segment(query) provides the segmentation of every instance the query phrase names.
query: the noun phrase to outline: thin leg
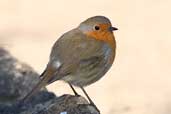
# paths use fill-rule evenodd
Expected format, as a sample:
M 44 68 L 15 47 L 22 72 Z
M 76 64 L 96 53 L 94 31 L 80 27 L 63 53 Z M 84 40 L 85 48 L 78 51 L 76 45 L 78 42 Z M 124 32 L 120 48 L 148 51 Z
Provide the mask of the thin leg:
M 80 96 L 76 91 L 73 86 L 69 83 L 68 83 L 75 95 L 76 96 Z
M 97 107 L 94 103 L 90 98 L 87 93 L 83 87 L 80 87 L 81 89 L 84 93 L 88 99 L 91 105 L 95 107 L 98 112 L 100 113 L 99 109 Z

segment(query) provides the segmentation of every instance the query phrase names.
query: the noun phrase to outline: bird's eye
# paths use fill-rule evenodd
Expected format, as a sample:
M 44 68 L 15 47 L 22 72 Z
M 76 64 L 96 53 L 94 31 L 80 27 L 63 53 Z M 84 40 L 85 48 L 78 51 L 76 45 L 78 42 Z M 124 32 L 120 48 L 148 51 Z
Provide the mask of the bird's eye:
M 96 30 L 100 30 L 100 27 L 96 25 L 94 28 Z

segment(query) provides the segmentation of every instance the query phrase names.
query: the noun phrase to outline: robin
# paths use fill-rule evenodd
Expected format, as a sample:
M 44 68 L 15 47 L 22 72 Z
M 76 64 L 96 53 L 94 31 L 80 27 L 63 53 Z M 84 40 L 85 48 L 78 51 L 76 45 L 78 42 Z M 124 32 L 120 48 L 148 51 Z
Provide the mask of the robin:
M 23 100 L 24 102 L 43 87 L 58 80 L 62 80 L 68 83 L 77 97 L 79 95 L 75 90 L 73 86 L 75 86 L 80 87 L 88 99 L 91 105 L 92 104 L 97 110 L 97 108 L 93 102 L 88 95 L 83 87 L 87 86 L 99 80 L 109 69 L 112 65 L 115 57 L 116 44 L 115 39 L 113 32 L 114 30 L 118 30 L 117 28 L 113 27 L 109 19 L 103 16 L 96 16 L 89 18 L 81 23 L 77 28 L 73 29 L 70 31 L 63 34 L 55 43 L 52 48 L 49 61 L 46 68 L 40 77 L 41 79 L 39 82 L 32 90 Z

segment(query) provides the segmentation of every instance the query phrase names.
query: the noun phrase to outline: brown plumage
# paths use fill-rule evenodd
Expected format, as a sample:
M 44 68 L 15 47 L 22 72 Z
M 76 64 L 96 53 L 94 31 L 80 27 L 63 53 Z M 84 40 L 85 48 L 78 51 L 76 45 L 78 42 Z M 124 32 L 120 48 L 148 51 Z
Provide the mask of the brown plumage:
M 80 87 L 86 95 L 90 101 L 94 106 L 94 104 L 87 94 L 83 88 L 84 87 L 89 85 L 95 82 L 105 75 L 105 74 L 109 69 L 113 63 L 115 57 L 115 53 L 116 45 L 115 38 L 112 31 L 118 29 L 113 27 L 112 28 L 111 22 L 106 17 L 100 16 L 96 16 L 88 19 L 83 22 L 76 28 L 66 33 L 59 38 L 52 48 L 51 54 L 50 55 L 50 59 L 44 72 L 41 76 L 41 80 L 40 81 L 36 86 L 23 100 L 25 101 L 35 93 L 48 84 L 58 80 L 62 80 L 70 84 L 71 87 L 76 95 L 78 95 L 72 86 L 72 85 Z

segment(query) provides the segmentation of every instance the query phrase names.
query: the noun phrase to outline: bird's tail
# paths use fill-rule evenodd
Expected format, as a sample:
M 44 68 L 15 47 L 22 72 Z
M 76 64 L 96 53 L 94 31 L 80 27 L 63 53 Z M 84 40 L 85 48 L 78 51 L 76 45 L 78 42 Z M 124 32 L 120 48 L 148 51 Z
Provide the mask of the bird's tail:
M 36 83 L 36 85 L 25 97 L 21 100 L 23 104 L 24 103 L 28 100 L 29 100 L 29 98 L 39 91 L 41 88 L 46 86 L 48 81 L 52 78 L 54 72 L 47 70 L 43 72 L 41 76 L 42 78 L 38 83 L 37 85 Z

